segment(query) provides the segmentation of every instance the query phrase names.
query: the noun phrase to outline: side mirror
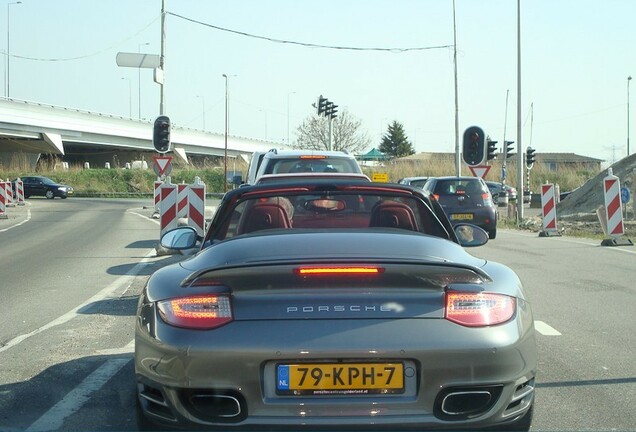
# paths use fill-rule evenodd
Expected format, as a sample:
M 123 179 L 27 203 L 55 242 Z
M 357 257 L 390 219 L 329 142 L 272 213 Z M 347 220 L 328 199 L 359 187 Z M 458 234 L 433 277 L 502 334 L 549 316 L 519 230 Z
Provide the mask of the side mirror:
M 165 248 L 175 250 L 181 250 L 190 249 L 195 248 L 198 236 L 196 231 L 194 228 L 187 226 L 182 226 L 166 232 L 161 238 L 160 245 Z
M 461 246 L 466 247 L 472 247 L 481 246 L 487 243 L 489 238 L 488 233 L 480 227 L 474 225 L 468 224 L 456 224 L 453 228 Z

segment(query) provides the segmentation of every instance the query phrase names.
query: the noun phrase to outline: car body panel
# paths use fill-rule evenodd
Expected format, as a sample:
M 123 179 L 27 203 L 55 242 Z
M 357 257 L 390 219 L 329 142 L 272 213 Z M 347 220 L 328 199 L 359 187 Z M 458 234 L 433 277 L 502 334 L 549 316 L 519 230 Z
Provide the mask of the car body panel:
M 275 174 L 304 173 L 309 173 L 313 172 L 324 173 L 332 172 L 362 174 L 362 170 L 359 165 L 354 156 L 344 152 L 336 151 L 289 150 L 277 150 L 273 149 L 263 155 L 258 166 L 257 172 L 251 184 L 256 184 L 261 176 Z
M 405 427 L 466 429 L 510 424 L 531 414 L 537 359 L 532 312 L 518 276 L 508 267 L 473 256 L 464 250 L 439 204 L 414 187 L 344 180 L 304 181 L 300 183 L 248 186 L 227 192 L 198 252 L 184 261 L 159 269 L 150 277 L 139 299 L 135 331 L 135 367 L 141 416 L 162 425 L 188 428 L 301 430 L 305 428 L 394 430 Z M 448 292 L 514 299 L 510 317 L 495 325 L 469 327 L 446 319 Z M 398 209 L 413 208 L 417 223 L 428 219 L 438 225 L 421 230 L 365 224 L 346 228 L 303 228 L 296 223 L 307 209 L 324 219 L 358 218 L 364 213 Z M 164 306 L 182 298 L 194 299 L 203 297 L 226 298 L 231 319 L 214 328 L 195 330 L 184 324 L 170 324 Z M 242 232 L 227 227 L 256 211 L 259 205 L 278 208 L 282 195 L 294 205 L 289 226 Z M 453 412 L 453 400 L 486 393 L 489 397 L 474 411 Z M 290 386 L 289 370 L 306 370 L 315 382 L 302 391 Z M 388 379 L 385 371 L 399 369 L 398 389 L 374 389 L 373 382 Z M 361 387 L 338 387 L 345 369 L 350 377 L 362 372 L 366 377 Z M 348 274 L 352 267 L 377 271 Z M 319 270 L 304 275 L 302 269 Z M 376 195 L 386 199 L 371 202 Z M 350 194 L 359 198 L 351 203 Z
M 425 192 L 435 196 L 444 210 L 453 225 L 464 222 L 476 225 L 491 233 L 496 230 L 497 222 L 497 212 L 490 191 L 482 179 L 475 177 L 439 177 L 429 179 L 424 187 Z M 462 186 L 462 190 L 456 189 L 457 185 Z M 465 192 L 467 187 L 470 192 Z
M 401 184 L 408 185 L 420 188 L 423 188 L 424 184 L 425 184 L 429 177 L 419 176 L 415 176 L 417 177 L 408 177 L 402 178 L 398 180 L 398 184 Z
M 517 189 L 510 185 L 504 184 L 497 182 L 487 181 L 485 182 L 488 187 L 495 202 L 497 202 L 498 198 L 503 190 L 506 194 L 506 195 L 509 200 L 516 200 L 518 195 Z
M 71 186 L 60 184 L 47 177 L 41 176 L 25 176 L 21 178 L 23 185 L 25 199 L 31 196 L 44 196 L 50 199 L 55 197 L 66 198 L 74 194 L 74 190 Z

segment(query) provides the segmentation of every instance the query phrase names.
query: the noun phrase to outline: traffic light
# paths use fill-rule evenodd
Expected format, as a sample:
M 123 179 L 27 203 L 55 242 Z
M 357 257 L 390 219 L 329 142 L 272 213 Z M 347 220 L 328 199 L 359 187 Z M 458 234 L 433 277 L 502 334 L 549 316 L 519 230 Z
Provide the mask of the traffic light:
M 510 157 L 514 154 L 514 145 L 513 147 L 514 141 L 505 141 L 505 148 L 504 150 L 506 159 Z
M 317 114 L 321 116 L 324 112 L 326 116 L 326 111 L 328 103 L 328 102 L 327 98 L 323 98 L 321 94 L 318 99 L 317 110 Z
M 332 102 L 328 102 L 327 107 L 325 114 L 331 119 L 337 117 L 337 107 L 339 107 Z
M 498 141 L 493 141 L 488 138 L 487 141 L 487 160 L 491 160 L 496 159 L 496 156 L 497 146 Z
M 485 142 L 485 136 L 483 130 L 477 126 L 473 126 L 466 129 L 463 136 L 463 141 L 462 156 L 465 163 L 470 166 L 478 166 L 484 161 L 486 153 Z
M 527 169 L 532 169 L 533 165 L 535 161 L 535 151 L 536 150 L 531 147 L 527 147 L 526 152 L 526 163 Z
M 167 153 L 170 149 L 170 132 L 171 126 L 169 117 L 165 116 L 160 116 L 155 119 L 153 130 L 153 145 L 157 151 L 161 153 Z

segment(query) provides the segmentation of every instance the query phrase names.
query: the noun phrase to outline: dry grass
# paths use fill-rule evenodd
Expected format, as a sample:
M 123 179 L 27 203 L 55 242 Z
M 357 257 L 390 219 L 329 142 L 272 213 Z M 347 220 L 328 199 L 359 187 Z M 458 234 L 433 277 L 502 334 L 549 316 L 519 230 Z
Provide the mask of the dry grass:
M 388 163 L 383 166 L 363 169 L 370 176 L 374 173 L 387 173 L 391 182 L 396 182 L 402 177 L 425 176 L 431 177 L 455 175 L 455 164 L 451 162 L 441 162 L 431 163 L 427 161 L 406 161 Z M 575 189 L 599 173 L 591 170 L 567 168 L 561 169 L 557 172 L 553 172 L 542 166 L 535 166 L 530 172 L 530 180 L 531 190 L 535 191 L 540 190 L 540 185 L 547 182 L 559 185 L 562 191 Z M 485 180 L 492 181 L 500 181 L 501 163 L 495 160 Z M 517 172 L 516 165 L 507 166 L 507 178 L 506 183 L 517 186 Z M 469 169 L 464 164 L 461 170 L 463 175 L 472 175 Z M 524 185 L 526 180 L 526 174 L 524 169 Z

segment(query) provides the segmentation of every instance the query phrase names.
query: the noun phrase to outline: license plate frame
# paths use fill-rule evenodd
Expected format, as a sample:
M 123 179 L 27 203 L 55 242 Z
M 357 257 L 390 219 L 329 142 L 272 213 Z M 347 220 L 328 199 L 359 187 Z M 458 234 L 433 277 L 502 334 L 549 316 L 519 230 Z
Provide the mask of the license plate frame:
M 471 213 L 455 213 L 457 214 L 452 214 L 450 215 L 450 219 L 454 221 L 471 221 L 474 219 L 474 215 Z
M 389 361 L 387 362 L 324 362 L 300 363 L 295 362 L 277 363 L 275 369 L 275 390 L 277 395 L 296 396 L 347 396 L 389 394 L 404 394 L 405 388 L 404 361 Z

